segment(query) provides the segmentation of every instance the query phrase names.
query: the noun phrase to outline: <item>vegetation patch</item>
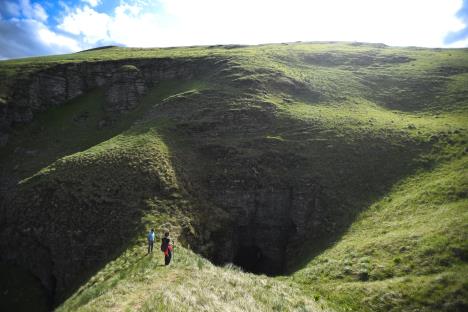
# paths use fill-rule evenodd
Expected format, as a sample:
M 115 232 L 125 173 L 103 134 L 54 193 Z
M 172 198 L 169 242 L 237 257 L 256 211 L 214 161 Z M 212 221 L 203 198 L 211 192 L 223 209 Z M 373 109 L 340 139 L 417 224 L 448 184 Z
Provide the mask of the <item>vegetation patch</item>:
M 8 143 L 0 149 L 1 199 L 0 255 L 2 268 L 15 264 L 22 281 L 35 275 L 60 311 L 122 310 L 287 311 L 464 311 L 467 307 L 467 176 L 468 109 L 467 96 L 467 49 L 438 50 L 401 48 L 351 43 L 297 43 L 254 46 L 221 46 L 151 49 L 112 47 L 65 55 L 5 61 L 0 62 L 1 113 L 24 117 L 7 134 Z M 68 79 L 91 63 L 93 70 L 140 70 L 139 83 L 146 93 L 132 110 L 117 113 L 104 110 L 106 83 L 62 103 L 54 92 L 49 100 L 56 106 L 36 114 L 29 124 L 27 102 L 12 103 L 9 96 L 12 85 L 60 69 L 61 86 L 70 86 Z M 168 228 L 176 241 L 174 263 L 164 268 L 159 252 L 147 256 L 145 233 L 153 226 L 159 235 Z M 44 302 L 39 286 L 26 291 L 35 296 L 30 302 Z M 140 64 L 148 59 L 156 69 L 150 73 Z M 15 302 L 20 290 L 9 302 Z

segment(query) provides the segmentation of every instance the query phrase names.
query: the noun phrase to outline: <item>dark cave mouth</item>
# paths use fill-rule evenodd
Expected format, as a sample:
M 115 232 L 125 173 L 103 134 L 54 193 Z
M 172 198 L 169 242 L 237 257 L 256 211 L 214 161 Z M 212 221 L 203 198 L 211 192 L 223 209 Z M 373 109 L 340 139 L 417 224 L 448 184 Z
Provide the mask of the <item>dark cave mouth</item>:
M 15 265 L 3 262 L 0 262 L 0 311 L 51 311 L 53 307 L 53 294 L 45 288 L 37 277 L 28 270 Z
M 282 259 L 277 259 L 273 257 L 267 255 L 259 246 L 255 245 L 250 245 L 246 246 L 240 246 L 234 256 L 232 260 L 233 264 L 239 267 L 245 272 L 261 275 L 262 274 L 269 276 L 275 276 L 284 274 L 285 270 L 283 264 Z
M 294 264 L 296 252 L 292 247 L 297 240 L 297 227 L 290 219 L 283 217 L 278 220 L 252 220 L 240 225 L 231 220 L 226 224 L 219 222 L 223 226 L 213 231 L 206 228 L 204 223 L 194 229 L 184 228 L 181 234 L 181 239 L 186 242 L 187 246 L 199 255 L 205 258 L 215 265 L 220 266 L 231 264 L 241 269 L 242 271 L 260 275 L 275 276 L 289 274 L 291 268 Z M 203 233 L 203 235 L 196 235 L 196 233 Z
M 240 247 L 235 255 L 233 260 L 233 264 L 239 267 L 244 271 L 256 274 L 260 274 L 265 273 L 262 269 L 262 263 L 264 259 L 263 253 L 259 247 L 254 245 L 249 245 L 251 246 L 246 246 Z

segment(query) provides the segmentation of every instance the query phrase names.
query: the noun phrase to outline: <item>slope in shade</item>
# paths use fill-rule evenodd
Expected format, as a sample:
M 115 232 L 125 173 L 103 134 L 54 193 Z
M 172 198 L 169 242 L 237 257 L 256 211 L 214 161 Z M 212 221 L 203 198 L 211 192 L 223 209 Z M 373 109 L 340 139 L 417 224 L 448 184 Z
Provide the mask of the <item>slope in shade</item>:
M 33 263 L 29 254 L 3 243 L 2 252 L 10 263 L 16 263 L 31 271 L 52 291 L 57 291 L 56 302 L 60 302 L 105 263 L 127 249 L 136 253 L 134 264 L 143 248 L 133 237 L 144 232 L 145 218 L 158 217 L 157 222 L 171 221 L 184 244 L 218 264 L 234 262 L 250 271 L 275 275 L 306 267 L 314 255 L 320 254 L 334 242 L 346 241 L 342 236 L 360 213 L 391 190 L 395 183 L 445 162 L 460 158 L 466 153 L 466 83 L 466 52 L 462 50 L 432 51 L 331 44 L 298 44 L 255 47 L 157 50 L 106 49 L 44 60 L 41 66 L 48 67 L 26 79 L 33 88 L 56 74 L 61 77 L 78 68 L 84 79 L 107 77 L 93 67 L 118 71 L 123 65 L 142 72 L 134 78 L 143 81 L 151 91 L 134 112 L 129 105 L 122 111 L 101 111 L 114 117 L 106 136 L 95 135 L 96 128 L 84 128 L 88 142 L 73 145 L 65 152 L 53 147 L 49 142 L 35 153 L 42 163 L 29 160 L 29 168 L 15 168 L 19 146 L 24 148 L 22 158 L 26 159 L 30 149 L 19 144 L 22 133 L 14 123 L 5 124 L 11 136 L 5 148 L 2 185 L 9 195 L 2 203 L 2 213 L 7 216 L 7 228 L 30 229 L 35 248 L 30 249 L 48 261 Z M 29 108 L 37 122 L 40 117 L 27 96 L 15 90 L 7 102 L 6 116 L 23 116 L 15 122 L 26 122 Z M 333 281 L 311 279 L 306 275 L 295 287 L 299 292 L 334 294 Z M 87 292 L 96 283 L 112 293 L 112 287 L 92 278 L 73 298 L 86 305 L 101 294 Z M 374 281 L 378 274 L 352 268 L 348 277 Z M 358 292 L 348 302 L 330 294 L 329 299 L 344 305 L 361 304 L 366 297 Z M 0 68 L 4 75 L 12 75 L 12 67 L 27 66 L 27 61 L 12 61 Z M 17 231 L 3 230 L 4 243 L 17 241 L 22 235 Z M 185 74 L 197 82 L 185 88 L 178 83 Z M 104 62 L 90 65 L 78 63 L 89 58 L 101 58 Z M 422 305 L 409 288 L 401 293 L 414 299 L 415 306 Z M 338 252 L 328 261 L 340 263 L 347 256 Z M 121 268 L 121 281 L 125 284 L 127 272 L 134 272 L 126 266 Z M 391 275 L 378 279 L 377 288 L 391 281 Z M 402 308 L 390 298 L 383 300 L 396 309 Z M 462 227 L 453 224 L 454 233 L 467 233 Z M 169 77 L 178 79 L 171 85 L 160 84 Z M 110 244 L 108 232 L 117 233 L 118 238 Z M 442 296 L 432 307 L 445 307 Z M 385 246 L 386 238 L 384 234 L 375 246 Z M 107 94 L 110 80 L 99 86 Z M 296 295 L 290 294 L 295 307 L 300 307 Z M 32 131 L 32 142 L 44 135 Z M 78 131 L 77 123 L 71 123 L 67 130 Z M 262 306 L 261 294 L 251 300 Z M 131 299 L 127 306 L 143 307 Z M 459 264 L 448 262 L 447 272 Z M 350 245 L 350 252 L 359 247 L 355 242 Z M 371 261 L 375 263 L 386 256 L 380 255 Z M 456 286 L 449 274 L 444 279 Z M 79 114 L 78 123 L 89 117 Z M 63 105 L 57 96 L 53 105 Z M 335 58 L 323 63 L 328 54 Z M 41 109 L 49 109 L 44 99 Z M 88 124 L 95 127 L 100 118 Z M 124 79 L 122 86 L 133 85 Z M 239 278 L 246 281 L 246 276 L 239 273 Z M 97 113 L 91 110 L 91 121 Z M 110 61 L 125 56 L 126 60 Z

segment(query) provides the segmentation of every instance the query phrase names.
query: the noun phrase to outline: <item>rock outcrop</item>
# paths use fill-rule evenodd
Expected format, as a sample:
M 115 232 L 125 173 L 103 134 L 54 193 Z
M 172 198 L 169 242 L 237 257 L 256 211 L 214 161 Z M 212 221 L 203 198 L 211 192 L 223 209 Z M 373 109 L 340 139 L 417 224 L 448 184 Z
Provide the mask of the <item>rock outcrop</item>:
M 169 59 L 140 59 L 94 62 L 87 62 L 58 64 L 36 72 L 32 72 L 29 76 L 19 78 L 13 82 L 6 97 L 0 105 L 0 147 L 8 142 L 8 134 L 15 124 L 30 123 L 33 119 L 35 113 L 45 111 L 50 108 L 62 105 L 68 101 L 94 88 L 100 87 L 106 90 L 108 104 L 105 108 L 110 111 L 121 112 L 134 109 L 147 88 L 163 80 L 180 79 L 189 79 L 198 73 L 217 68 L 222 62 L 215 60 L 188 59 L 181 60 Z
M 62 177 L 47 180 L 48 175 L 39 175 L 24 183 L 19 183 L 20 177 L 7 175 L 0 177 L 0 261 L 23 268 L 39 279 L 52 297 L 61 298 L 71 289 L 91 270 L 113 255 L 135 232 L 144 207 L 143 198 L 166 195 L 163 182 L 159 181 L 158 172 L 149 172 L 147 167 L 143 168 L 144 173 L 135 168 L 115 180 L 114 173 L 124 171 L 133 160 L 129 158 L 116 159 L 112 156 L 97 167 L 92 167 L 92 162 L 75 164 L 72 170 L 64 169 Z M 113 113 L 124 113 L 135 108 L 148 88 L 162 81 L 174 79 L 181 81 L 192 78 L 199 73 L 216 69 L 216 65 L 207 60 L 141 59 L 91 63 L 87 62 L 56 65 L 17 80 L 12 84 L 6 100 L 0 103 L 0 145 L 7 145 L 9 133 L 17 125 L 31 122 L 35 114 L 65 104 L 70 100 L 95 88 L 103 88 L 106 95 L 105 109 Z M 127 206 L 119 203 L 115 196 L 125 195 L 132 203 Z M 105 171 L 111 174 L 101 186 L 96 180 L 106 176 Z M 64 190 L 65 185 L 72 185 L 72 194 Z M 87 117 L 79 115 L 74 121 Z M 149 179 L 144 183 L 140 175 Z M 99 177 L 94 176 L 93 172 L 100 172 Z M 87 195 L 82 194 L 86 189 Z M 152 156 L 151 161 L 157 158 Z
M 138 104 L 141 97 L 145 92 L 146 88 L 145 81 L 139 69 L 132 65 L 123 65 L 114 72 L 110 82 L 106 89 L 106 110 L 114 112 L 125 112 L 134 109 Z

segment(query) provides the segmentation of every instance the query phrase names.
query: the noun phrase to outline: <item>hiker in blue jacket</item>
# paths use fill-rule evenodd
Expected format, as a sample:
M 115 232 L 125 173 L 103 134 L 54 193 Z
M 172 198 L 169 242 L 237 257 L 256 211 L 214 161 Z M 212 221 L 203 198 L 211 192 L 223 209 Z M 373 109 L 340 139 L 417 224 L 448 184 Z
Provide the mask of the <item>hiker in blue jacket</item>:
M 153 247 L 155 239 L 155 233 L 153 227 L 150 232 L 149 232 L 147 237 L 148 241 L 148 254 L 153 252 Z

